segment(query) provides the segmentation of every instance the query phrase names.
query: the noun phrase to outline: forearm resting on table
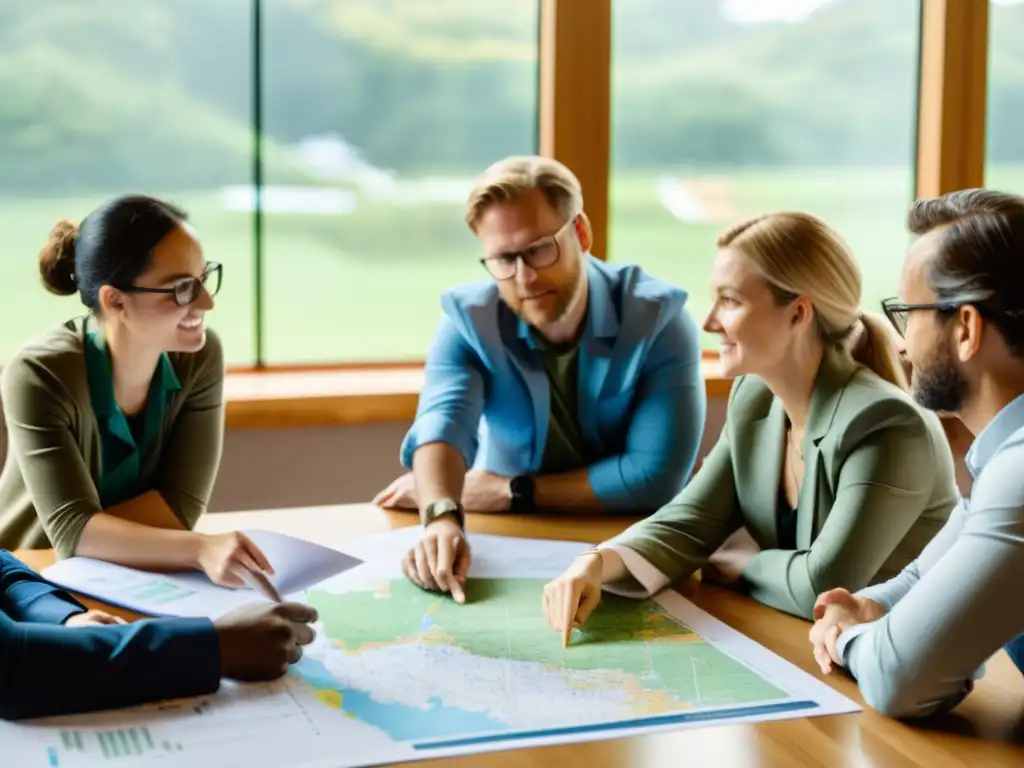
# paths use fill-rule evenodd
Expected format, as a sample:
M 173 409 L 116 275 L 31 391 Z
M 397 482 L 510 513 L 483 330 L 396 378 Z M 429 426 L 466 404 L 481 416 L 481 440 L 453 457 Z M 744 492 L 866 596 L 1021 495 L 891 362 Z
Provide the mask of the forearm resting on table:
M 454 447 L 446 443 L 435 442 L 422 445 L 415 451 L 412 462 L 417 496 L 421 510 L 433 501 L 444 498 L 461 500 L 467 467 L 461 453 Z
M 159 570 L 191 569 L 197 567 L 202 535 L 186 530 L 157 491 L 150 492 L 93 515 L 85 526 L 75 551 L 75 555 L 95 558 L 132 567 Z
M 534 477 L 534 506 L 539 510 L 547 510 L 583 514 L 601 513 L 607 511 L 606 507 L 595 495 L 589 481 L 588 470 L 584 468 L 556 474 L 538 475 Z

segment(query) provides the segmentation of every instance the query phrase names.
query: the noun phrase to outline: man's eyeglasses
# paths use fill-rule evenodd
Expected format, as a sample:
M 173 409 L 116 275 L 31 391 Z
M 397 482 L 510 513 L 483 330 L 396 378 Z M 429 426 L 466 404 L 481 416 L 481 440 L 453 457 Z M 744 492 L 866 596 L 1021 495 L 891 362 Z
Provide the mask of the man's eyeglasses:
M 991 317 L 995 316 L 1016 317 L 1024 316 L 1024 312 L 1014 310 L 1010 311 L 993 310 L 983 305 L 984 297 L 965 298 L 926 303 L 909 304 L 900 302 L 895 298 L 886 299 L 882 301 L 882 309 L 889 320 L 901 336 L 905 336 L 910 312 L 921 310 L 934 310 L 941 313 L 949 313 L 968 305 L 974 306 L 981 315 Z
M 222 275 L 222 265 L 217 262 L 209 262 L 201 277 L 182 277 L 175 281 L 169 288 L 154 288 L 139 286 L 131 286 L 120 289 L 126 292 L 139 293 L 172 294 L 177 306 L 187 306 L 195 302 L 199 297 L 204 286 L 211 296 L 217 295 L 221 285 Z
M 555 264 L 560 257 L 560 248 L 558 239 L 565 230 L 576 222 L 578 216 L 574 216 L 555 233 L 539 240 L 519 252 L 507 252 L 484 258 L 480 260 L 494 278 L 500 281 L 510 279 L 515 276 L 518 264 L 520 259 L 527 265 L 536 270 L 547 268 Z
M 904 337 L 908 323 L 910 312 L 915 311 L 929 309 L 941 312 L 950 312 L 969 302 L 942 301 L 938 302 L 912 304 L 899 302 L 897 298 L 889 298 L 882 301 L 883 312 L 900 335 Z

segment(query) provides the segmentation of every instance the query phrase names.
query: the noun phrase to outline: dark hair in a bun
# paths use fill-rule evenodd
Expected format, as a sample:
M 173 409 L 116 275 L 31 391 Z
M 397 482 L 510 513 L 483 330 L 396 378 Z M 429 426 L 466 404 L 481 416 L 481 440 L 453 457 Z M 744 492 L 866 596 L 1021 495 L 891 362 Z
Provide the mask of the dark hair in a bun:
M 186 220 L 185 213 L 169 203 L 144 195 L 124 195 L 108 201 L 94 210 L 77 225 L 67 220 L 60 221 L 51 231 L 49 240 L 39 254 L 40 272 L 47 290 L 59 295 L 80 294 L 81 302 L 95 313 L 100 311 L 99 291 L 103 284 L 121 288 L 133 285 L 138 277 L 148 269 L 152 250 L 170 232 Z
M 70 220 L 65 219 L 58 222 L 52 229 L 48 240 L 41 250 L 39 256 L 40 273 L 45 287 L 52 293 L 63 296 L 71 295 L 77 292 L 77 285 L 75 277 L 75 254 L 78 235 L 78 225 Z

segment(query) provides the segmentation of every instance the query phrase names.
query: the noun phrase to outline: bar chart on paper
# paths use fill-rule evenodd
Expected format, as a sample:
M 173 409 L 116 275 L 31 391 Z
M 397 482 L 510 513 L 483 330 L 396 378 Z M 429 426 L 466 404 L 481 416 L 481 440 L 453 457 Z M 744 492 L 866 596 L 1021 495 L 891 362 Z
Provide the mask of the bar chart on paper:
M 238 766 L 251 762 L 256 755 L 270 765 L 289 765 L 302 754 L 295 746 L 316 742 L 324 730 L 312 721 L 309 705 L 321 706 L 311 696 L 303 702 L 291 694 L 286 680 L 267 684 L 239 685 L 225 683 L 219 693 L 206 697 L 171 701 L 124 710 L 35 721 L 30 727 L 0 723 L 0 765 L 21 768 L 94 768 L 111 765 L 128 768 L 152 765 L 186 768 L 199 765 Z
M 163 739 L 158 741 L 147 726 L 136 728 L 88 731 L 78 730 L 60 730 L 60 743 L 48 747 L 49 762 L 53 766 L 70 765 L 76 757 L 85 757 L 89 762 L 104 761 L 115 761 L 135 756 L 145 756 L 154 757 L 161 754 L 178 753 L 185 749 L 180 742 Z

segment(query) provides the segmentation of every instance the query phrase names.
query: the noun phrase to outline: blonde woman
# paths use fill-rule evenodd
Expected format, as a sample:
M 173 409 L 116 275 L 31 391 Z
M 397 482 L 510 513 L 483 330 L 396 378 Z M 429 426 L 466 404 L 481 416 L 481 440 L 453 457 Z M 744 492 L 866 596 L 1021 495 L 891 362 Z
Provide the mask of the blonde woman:
M 703 577 L 736 585 L 764 604 L 810 619 L 817 594 L 838 586 L 852 591 L 892 577 L 913 560 L 944 524 L 956 500 L 953 459 L 938 417 L 917 407 L 906 391 L 906 380 L 892 336 L 883 319 L 861 313 L 861 274 L 845 243 L 823 221 L 804 213 L 783 212 L 759 216 L 721 234 L 710 280 L 714 302 L 704 328 L 720 337 L 721 368 L 734 380 L 722 435 L 693 479 L 672 502 L 612 540 L 579 556 L 565 574 L 545 587 L 544 608 L 551 626 L 568 638 L 573 624 L 582 624 L 599 601 L 602 587 L 628 595 L 647 596 L 703 567 Z

